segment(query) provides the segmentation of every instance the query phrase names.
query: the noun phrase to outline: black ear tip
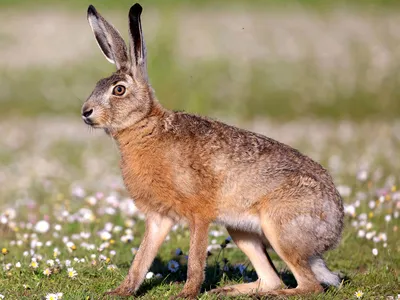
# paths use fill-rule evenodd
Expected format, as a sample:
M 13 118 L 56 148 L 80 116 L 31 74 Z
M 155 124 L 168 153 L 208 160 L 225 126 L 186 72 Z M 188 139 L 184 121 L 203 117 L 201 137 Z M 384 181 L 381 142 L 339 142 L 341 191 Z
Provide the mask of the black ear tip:
M 88 15 L 96 15 L 97 13 L 97 12 L 94 6 L 93 5 L 89 5 L 88 9 L 87 11 Z
M 140 14 L 141 14 L 143 10 L 142 6 L 138 3 L 137 3 L 133 5 L 130 10 L 129 13 L 130 16 L 140 16 Z

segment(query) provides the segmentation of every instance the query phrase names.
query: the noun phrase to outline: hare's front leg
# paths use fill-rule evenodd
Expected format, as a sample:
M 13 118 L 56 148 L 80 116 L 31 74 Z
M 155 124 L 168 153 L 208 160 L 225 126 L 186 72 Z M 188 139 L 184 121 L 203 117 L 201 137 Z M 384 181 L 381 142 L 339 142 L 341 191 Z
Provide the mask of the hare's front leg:
M 172 299 L 187 298 L 191 299 L 195 299 L 199 292 L 205 276 L 204 272 L 205 268 L 207 255 L 208 237 L 208 230 L 209 224 L 211 223 L 196 219 L 189 223 L 190 229 L 190 246 L 188 262 L 188 267 L 187 280 L 182 291 L 175 297 L 172 297 Z
M 159 248 L 174 224 L 174 221 L 167 217 L 154 213 L 147 215 L 146 222 L 146 228 L 143 240 L 129 270 L 128 274 L 122 284 L 116 289 L 106 293 L 106 294 L 111 295 L 127 296 L 131 295 L 137 291 L 144 279 L 157 253 Z

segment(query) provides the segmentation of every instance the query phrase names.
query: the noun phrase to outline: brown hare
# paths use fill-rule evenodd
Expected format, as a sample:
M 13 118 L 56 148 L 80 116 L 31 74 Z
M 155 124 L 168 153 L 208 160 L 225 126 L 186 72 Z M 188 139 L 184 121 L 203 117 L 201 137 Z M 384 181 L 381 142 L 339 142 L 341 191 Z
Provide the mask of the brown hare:
M 181 112 L 169 111 L 160 105 L 149 82 L 146 64 L 146 50 L 140 19 L 142 8 L 138 3 L 129 10 L 129 51 L 119 32 L 99 14 L 92 5 L 88 10 L 88 20 L 100 48 L 107 59 L 117 67 L 117 71 L 107 78 L 100 80 L 82 108 L 82 116 L 85 123 L 95 128 L 102 128 L 115 139 L 120 151 L 122 176 L 127 189 L 137 206 L 146 215 L 146 228 L 143 240 L 130 268 L 128 275 L 120 286 L 107 294 L 120 295 L 132 295 L 138 290 L 160 247 L 173 225 L 180 221 L 188 222 L 190 230 L 190 244 L 187 281 L 177 298 L 196 298 L 203 282 L 207 253 L 209 225 L 213 222 L 225 226 L 237 246 L 248 256 L 260 279 L 255 282 L 220 288 L 210 292 L 228 295 L 252 294 L 257 295 L 297 295 L 323 292 L 321 283 L 339 286 L 339 277 L 326 267 L 322 254 L 337 245 L 340 240 L 343 224 L 343 209 L 342 200 L 328 172 L 319 164 L 291 147 L 264 136 L 244 130 L 210 119 Z M 296 288 L 285 289 L 265 250 L 267 245 L 273 248 L 292 271 L 298 284 Z

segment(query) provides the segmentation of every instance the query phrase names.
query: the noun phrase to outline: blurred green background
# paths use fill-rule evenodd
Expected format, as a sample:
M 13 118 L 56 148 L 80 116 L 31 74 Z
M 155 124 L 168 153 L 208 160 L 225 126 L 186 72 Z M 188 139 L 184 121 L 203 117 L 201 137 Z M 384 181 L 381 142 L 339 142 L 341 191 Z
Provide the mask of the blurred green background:
M 148 45 L 149 72 L 151 82 L 161 103 L 168 108 L 215 116 L 223 119 L 248 120 L 265 117 L 284 121 L 299 118 L 370 120 L 394 120 L 400 111 L 400 18 L 398 1 L 336 1 L 332 0 L 284 1 L 188 1 L 178 0 L 168 1 L 142 0 L 144 11 L 142 18 L 145 37 Z M 86 20 L 86 7 L 92 4 L 127 37 L 127 12 L 134 1 L 77 0 L 57 1 L 0 0 L 0 116 L 68 115 L 79 119 L 80 107 L 99 79 L 108 76 L 115 68 L 102 57 Z

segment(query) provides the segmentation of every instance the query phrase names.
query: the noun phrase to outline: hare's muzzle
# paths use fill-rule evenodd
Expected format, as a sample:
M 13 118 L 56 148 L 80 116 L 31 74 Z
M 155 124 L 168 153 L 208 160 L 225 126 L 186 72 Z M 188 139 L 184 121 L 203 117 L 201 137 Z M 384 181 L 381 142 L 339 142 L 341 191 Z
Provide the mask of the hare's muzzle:
M 85 105 L 82 108 L 82 117 L 85 123 L 89 125 L 93 125 L 93 123 L 90 117 L 93 113 L 93 108 L 90 108 Z

